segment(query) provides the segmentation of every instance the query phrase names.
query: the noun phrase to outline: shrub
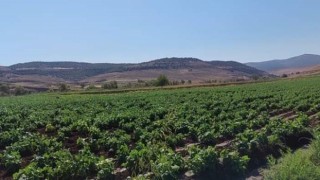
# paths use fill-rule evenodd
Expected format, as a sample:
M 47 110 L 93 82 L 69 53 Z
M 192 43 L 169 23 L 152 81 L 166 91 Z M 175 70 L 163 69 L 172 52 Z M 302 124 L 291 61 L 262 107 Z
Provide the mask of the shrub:
M 294 153 L 295 154 L 290 153 L 285 155 L 284 157 L 277 161 L 275 160 L 269 162 L 269 165 L 271 165 L 270 169 L 266 171 L 264 175 L 266 180 L 272 180 L 293 179 L 319 179 L 320 175 L 320 167 L 315 165 L 310 160 L 311 155 L 312 157 L 312 153 L 309 149 L 307 150 L 299 150 Z
M 0 164 L 1 164 L 6 168 L 9 173 L 12 173 L 18 171 L 20 167 L 21 160 L 21 156 L 19 152 L 17 151 L 5 151 L 4 154 L 0 154 L 0 160 L 1 158 Z
M 37 158 L 25 168 L 20 170 L 13 175 L 13 179 L 87 179 L 93 174 L 97 174 L 97 179 L 112 179 L 112 172 L 114 168 L 114 163 L 109 159 L 99 158 L 87 150 L 83 150 L 78 154 L 74 156 L 69 152 L 63 150 L 61 151 L 57 151 L 53 153 L 49 154 L 45 154 L 42 156 L 37 156 Z
M 171 80 L 170 85 L 179 85 L 179 81 L 172 81 Z
M 60 92 L 65 92 L 69 90 L 69 88 L 67 84 L 62 83 L 61 85 L 60 83 L 58 88 Z
M 113 81 L 105 83 L 102 85 L 103 90 L 104 89 L 117 89 L 118 88 L 118 84 L 117 81 Z
M 8 85 L 4 84 L 0 84 L 0 93 L 7 94 L 11 93 L 10 92 L 10 89 Z
M 156 86 L 164 86 L 169 85 L 169 81 L 167 77 L 164 75 L 160 75 L 157 79 L 155 83 Z
M 80 86 L 83 90 L 85 87 L 85 83 L 80 83 Z
M 181 156 L 169 151 L 164 154 L 159 154 L 154 162 L 152 161 L 151 167 L 152 171 L 155 175 L 155 178 L 158 179 L 177 179 L 178 177 L 179 172 L 182 170 L 183 166 L 183 160 Z
M 54 126 L 51 124 L 47 124 L 45 130 L 45 131 L 51 133 L 49 132 L 54 132 L 55 130 L 55 126 Z
M 86 90 L 90 90 L 97 89 L 97 87 L 95 85 L 91 84 L 86 88 Z
M 96 165 L 98 170 L 99 170 L 97 175 L 97 179 L 112 179 L 112 174 L 114 166 L 114 163 L 109 159 L 103 159 L 99 161 Z
M 14 91 L 14 95 L 19 96 L 19 95 L 23 95 L 28 93 L 28 91 L 23 88 L 24 87 L 19 86 L 15 88 Z
M 269 169 L 264 173 L 265 179 L 275 180 L 286 179 L 319 179 L 320 175 L 320 136 L 316 131 L 315 138 L 311 144 L 308 149 L 304 149 L 298 150 L 293 153 L 283 154 L 282 158 L 278 160 L 272 157 L 271 156 L 268 160 Z
M 199 174 L 206 172 L 209 172 L 213 174 L 217 174 L 217 167 L 219 163 L 218 156 L 217 152 L 211 147 L 206 148 L 208 149 L 201 149 L 197 147 L 193 147 L 189 150 L 190 158 L 190 159 L 188 163 L 188 168 L 192 170 L 194 173 Z

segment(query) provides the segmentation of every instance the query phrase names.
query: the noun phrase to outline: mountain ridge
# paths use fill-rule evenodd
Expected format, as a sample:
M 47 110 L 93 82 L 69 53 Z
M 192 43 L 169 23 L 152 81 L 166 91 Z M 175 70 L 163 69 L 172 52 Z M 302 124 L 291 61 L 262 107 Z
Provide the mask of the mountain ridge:
M 159 70 L 168 69 L 172 70 L 177 69 L 184 69 L 207 68 L 217 68 L 226 70 L 243 72 L 248 74 L 261 75 L 268 75 L 264 72 L 234 61 L 205 61 L 195 58 L 183 58 L 173 57 L 171 58 L 163 58 L 145 62 L 139 63 L 118 63 L 120 64 L 112 63 L 96 63 L 74 62 L 70 61 L 50 62 L 43 62 L 39 61 L 15 64 L 8 67 L 13 74 L 20 75 L 47 75 L 73 81 L 77 81 L 82 80 L 86 78 L 98 75 L 107 73 L 122 72 L 130 71 L 149 70 Z
M 297 71 L 297 69 L 311 67 L 316 65 L 320 65 L 320 55 L 312 54 L 303 54 L 301 55 L 285 59 L 278 59 L 266 61 L 258 62 L 254 62 L 244 63 L 247 65 L 270 73 L 279 74 L 279 72 L 290 72 L 290 68 L 293 71 Z
M 271 77 L 268 73 L 265 72 L 234 61 L 205 61 L 195 58 L 184 58 L 174 57 L 172 58 L 163 58 L 145 62 L 132 64 L 134 63 L 92 63 L 67 61 L 53 62 L 43 62 L 39 61 L 16 64 L 3 68 L 7 70 L 0 70 L 0 82 L 9 83 L 25 87 L 45 89 L 60 83 L 77 84 L 81 83 L 90 84 L 100 84 L 109 81 L 117 81 L 124 84 L 131 83 L 136 83 L 140 81 L 149 81 L 158 77 L 159 75 L 164 74 L 172 81 L 191 80 L 192 82 L 199 83 L 213 80 L 222 82 L 227 81 L 246 80 L 258 77 Z

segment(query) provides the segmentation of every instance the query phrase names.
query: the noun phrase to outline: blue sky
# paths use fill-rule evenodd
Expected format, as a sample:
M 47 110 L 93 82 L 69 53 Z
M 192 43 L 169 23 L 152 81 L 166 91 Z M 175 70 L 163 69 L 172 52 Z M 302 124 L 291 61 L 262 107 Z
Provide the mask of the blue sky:
M 165 57 L 195 57 L 205 60 L 235 60 L 242 62 L 268 60 L 278 58 L 285 58 L 306 53 L 320 54 L 320 0 L 314 0 L 164 0 L 0 0 L 0 65 L 9 65 L 20 62 L 33 61 L 73 61 L 96 62 L 140 62 Z

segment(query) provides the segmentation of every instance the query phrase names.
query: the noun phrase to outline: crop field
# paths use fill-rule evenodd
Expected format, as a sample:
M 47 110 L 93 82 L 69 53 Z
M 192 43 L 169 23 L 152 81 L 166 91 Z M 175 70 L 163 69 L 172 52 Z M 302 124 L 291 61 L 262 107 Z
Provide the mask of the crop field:
M 320 77 L 315 76 L 301 79 L 283 80 L 271 82 L 210 88 L 209 87 L 169 90 L 157 90 L 145 92 L 141 91 L 115 94 L 40 94 L 17 97 L 6 97 L 0 98 L 0 179 L 107 179 L 125 179 L 129 176 L 138 179 L 187 179 L 191 177 L 195 179 L 232 179 L 238 177 L 244 177 L 248 172 L 266 162 L 266 158 L 270 155 L 277 157 L 284 151 L 301 147 L 309 142 L 312 137 L 310 131 L 316 127 L 319 122 L 320 102 Z

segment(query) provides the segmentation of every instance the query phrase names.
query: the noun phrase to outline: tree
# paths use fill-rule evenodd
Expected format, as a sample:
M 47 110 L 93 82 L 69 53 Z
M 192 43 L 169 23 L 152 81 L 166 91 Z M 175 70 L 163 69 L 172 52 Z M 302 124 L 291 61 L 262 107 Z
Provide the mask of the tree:
M 156 81 L 156 86 L 165 86 L 169 84 L 169 82 L 168 78 L 164 75 L 160 75 L 160 77 L 159 75 Z
M 252 78 L 254 80 L 258 80 L 259 78 L 259 76 L 257 75 L 253 75 Z
M 117 89 L 118 87 L 117 81 L 112 81 L 110 82 L 104 83 L 102 86 L 103 89 Z
M 80 86 L 83 90 L 85 86 L 85 83 L 80 83 Z
M 188 84 L 192 84 L 192 81 L 190 80 L 188 80 Z
M 14 95 L 19 96 L 19 95 L 23 95 L 28 93 L 29 92 L 22 87 L 20 86 L 16 87 L 15 87 L 14 91 Z
M 181 84 L 185 84 L 185 80 L 181 80 Z
M 283 74 L 282 77 L 283 78 L 285 78 L 289 76 L 287 74 Z
M 0 84 L 0 92 L 4 94 L 9 94 L 10 93 L 10 89 L 8 85 L 4 84 Z
M 59 91 L 61 92 L 65 92 L 69 90 L 69 86 L 68 88 L 67 84 L 62 83 L 60 84 L 59 85 Z
M 92 84 L 91 84 L 85 89 L 87 90 L 91 90 L 96 89 L 96 86 Z
M 179 85 L 179 81 L 173 81 L 169 84 L 172 85 Z

